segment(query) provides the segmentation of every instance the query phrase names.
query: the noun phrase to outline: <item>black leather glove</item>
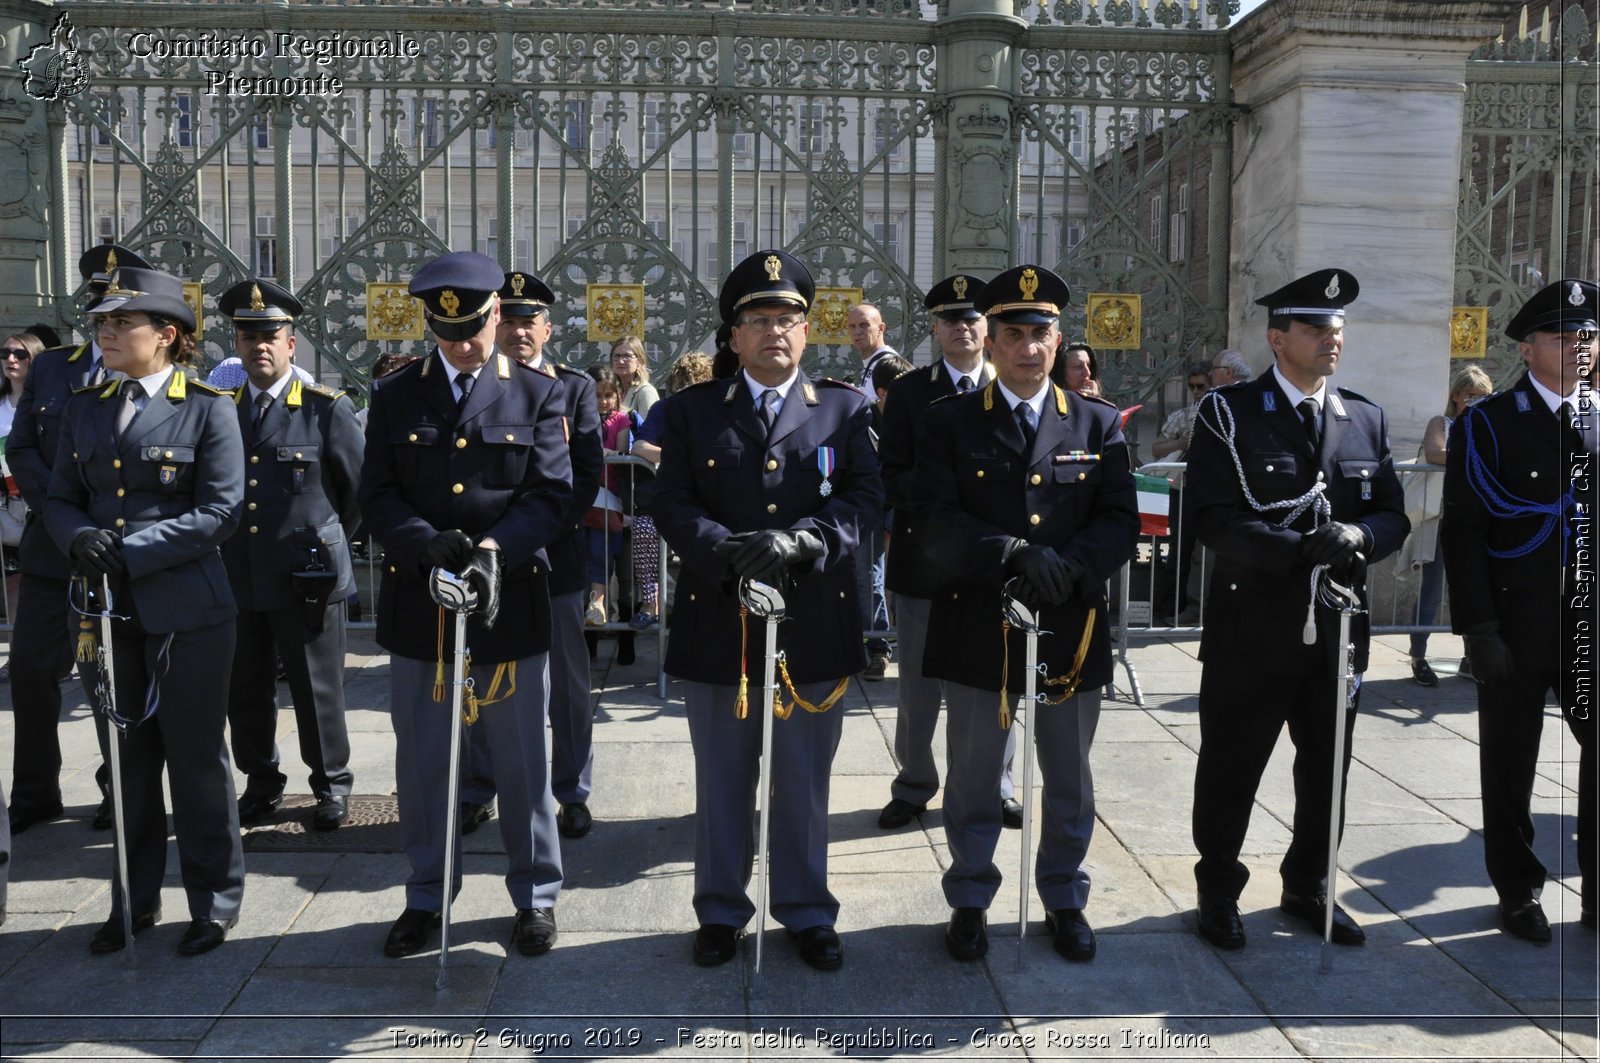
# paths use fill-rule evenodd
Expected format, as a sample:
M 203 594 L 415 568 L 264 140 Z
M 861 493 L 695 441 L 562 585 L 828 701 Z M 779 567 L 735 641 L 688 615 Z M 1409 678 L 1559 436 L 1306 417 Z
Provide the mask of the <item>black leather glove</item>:
M 127 569 L 120 540 L 110 529 L 84 529 L 74 538 L 69 551 L 74 566 L 81 574 L 92 576 L 126 575 Z
M 1497 631 L 1477 635 L 1467 634 L 1464 638 L 1465 650 L 1474 681 L 1491 684 L 1507 682 L 1513 675 L 1514 663 L 1510 647 Z
M 475 546 L 473 540 L 462 531 L 454 529 L 439 532 L 425 547 L 424 556 L 429 566 L 442 568 L 460 575 L 473 557 Z
M 1059 605 L 1065 603 L 1075 592 L 1078 572 L 1051 547 L 1024 543 L 1011 551 L 1004 563 L 1007 574 L 1018 576 L 1025 594 L 1018 598 L 1031 608 L 1037 609 L 1041 605 Z
M 492 628 L 496 621 L 500 606 L 502 575 L 501 551 L 497 548 L 480 546 L 472 550 L 470 560 L 458 573 L 475 589 L 478 595 L 477 612 L 481 615 L 485 628 Z
M 1300 546 L 1301 560 L 1313 565 L 1321 564 L 1329 566 L 1337 571 L 1345 571 L 1356 553 L 1367 549 L 1367 536 L 1360 526 L 1347 523 L 1333 522 L 1321 526 L 1303 536 Z
M 728 560 L 737 576 L 774 585 L 785 576 L 790 566 L 824 556 L 825 548 L 820 538 L 811 532 L 780 529 L 769 529 L 752 533 L 748 538 Z

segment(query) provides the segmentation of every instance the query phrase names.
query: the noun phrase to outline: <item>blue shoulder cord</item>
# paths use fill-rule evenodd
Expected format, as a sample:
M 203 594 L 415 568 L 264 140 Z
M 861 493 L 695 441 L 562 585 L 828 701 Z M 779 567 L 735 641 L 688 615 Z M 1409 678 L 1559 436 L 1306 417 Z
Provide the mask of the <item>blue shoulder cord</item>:
M 1466 471 L 1469 485 L 1492 519 L 1530 519 L 1543 517 L 1542 526 L 1522 545 L 1505 551 L 1486 547 L 1489 556 L 1505 559 L 1525 556 L 1543 545 L 1567 511 L 1576 504 L 1576 493 L 1570 482 L 1564 493 L 1551 503 L 1537 503 L 1518 497 L 1505 488 L 1481 453 L 1474 439 L 1474 424 L 1481 420 L 1490 437 L 1495 468 L 1499 463 L 1498 440 L 1492 425 L 1477 407 L 1467 409 L 1464 419 Z M 1564 535 L 1561 542 L 1561 564 L 1566 565 L 1567 539 Z

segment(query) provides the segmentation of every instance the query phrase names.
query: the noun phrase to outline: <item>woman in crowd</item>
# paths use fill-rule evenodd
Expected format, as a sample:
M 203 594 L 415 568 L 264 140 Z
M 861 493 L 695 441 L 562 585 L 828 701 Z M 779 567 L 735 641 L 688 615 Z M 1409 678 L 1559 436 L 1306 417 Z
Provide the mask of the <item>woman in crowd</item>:
M 4 477 L 4 513 L 0 513 L 0 521 L 4 527 L 3 561 L 5 576 L 5 615 L 8 620 L 14 620 L 20 582 L 17 550 L 27 513 L 27 507 L 5 461 L 5 443 L 9 437 L 16 410 L 33 357 L 47 347 L 41 338 L 29 331 L 10 335 L 0 342 L 0 411 L 0 472 Z M 9 662 L 0 668 L 0 682 L 9 681 Z
M 127 379 L 72 394 L 63 414 L 59 457 L 54 466 L 44 515 L 47 529 L 94 595 L 91 607 L 80 584 L 72 597 L 77 608 L 112 612 L 115 708 L 131 725 L 119 740 L 102 714 L 95 716 L 103 749 L 121 761 L 121 791 L 130 897 L 113 887 L 111 916 L 89 941 L 92 953 L 120 952 L 126 945 L 121 912 L 129 905 L 133 934 L 153 926 L 160 919 L 167 830 L 162 774 L 167 769 L 180 872 L 192 921 L 176 947 L 180 955 L 195 956 L 219 946 L 238 917 L 244 882 L 241 840 L 231 765 L 224 737 L 227 685 L 235 647 L 236 606 L 218 547 L 240 524 L 245 462 L 233 397 L 187 377 L 183 368 L 195 358 L 195 316 L 184 300 L 182 281 L 155 270 L 123 268 L 114 273 L 104 297 L 90 312 L 105 367 Z M 98 638 L 97 623 L 81 634 Z M 109 581 L 110 601 L 100 592 Z
M 1442 473 L 1407 473 L 1407 508 L 1413 527 L 1397 558 L 1399 567 L 1421 568 L 1421 578 L 1413 621 L 1417 626 L 1430 626 L 1435 623 L 1445 588 L 1445 570 L 1437 551 L 1438 547 L 1443 478 Z M 1458 372 L 1452 381 L 1444 414 L 1433 417 L 1426 427 L 1418 459 L 1436 465 L 1445 465 L 1450 426 L 1469 406 L 1492 392 L 1492 383 L 1486 372 L 1478 365 L 1468 365 Z M 1437 686 L 1438 678 L 1426 659 L 1428 633 L 1413 633 L 1410 637 L 1410 662 L 1414 681 L 1425 687 Z
M 620 389 L 620 408 L 643 419 L 659 398 L 659 394 L 650 381 L 649 367 L 644 345 L 636 336 L 625 336 L 614 342 L 610 355 L 611 371 L 615 376 Z
M 602 506 L 597 503 L 590 509 L 601 525 L 586 527 L 591 588 L 584 622 L 594 627 L 610 621 L 607 593 L 611 575 L 620 556 L 623 537 L 621 527 L 609 528 L 608 524 L 621 517 L 621 509 Z M 626 453 L 628 432 L 631 423 L 628 412 L 621 407 L 622 388 L 616 375 L 604 367 L 593 370 L 604 454 Z M 608 494 L 615 505 L 620 500 L 616 494 L 618 475 L 614 468 L 608 467 L 603 478 L 602 497 Z
M 1099 374 L 1094 349 L 1083 341 L 1068 342 L 1064 339 L 1061 343 L 1052 373 L 1053 381 L 1065 389 L 1090 397 L 1102 397 Z

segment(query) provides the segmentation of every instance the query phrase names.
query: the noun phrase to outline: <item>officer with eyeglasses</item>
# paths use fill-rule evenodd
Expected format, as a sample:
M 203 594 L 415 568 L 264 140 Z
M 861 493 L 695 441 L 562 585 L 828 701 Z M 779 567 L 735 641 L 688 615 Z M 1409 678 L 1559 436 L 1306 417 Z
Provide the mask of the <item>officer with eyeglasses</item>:
M 762 701 L 764 621 L 744 615 L 736 590 L 744 578 L 782 587 L 788 608 L 777 642 L 786 659 L 779 695 L 786 711 L 773 724 L 770 911 L 796 941 L 801 960 L 817 970 L 835 970 L 843 963 L 842 945 L 834 929 L 839 903 L 827 886 L 828 802 L 831 766 L 843 726 L 839 695 L 865 664 L 853 554 L 878 526 L 884 494 L 869 434 L 870 410 L 866 396 L 848 384 L 809 377 L 800 367 L 814 285 L 806 265 L 780 250 L 758 251 L 732 271 L 719 294 L 720 309 L 743 369 L 732 378 L 694 385 L 668 398 L 653 510 L 659 532 L 684 561 L 670 619 L 666 671 L 683 681 L 696 771 L 695 964 L 714 967 L 735 957 L 738 939 L 757 908 L 748 893 L 763 714 L 775 709 Z

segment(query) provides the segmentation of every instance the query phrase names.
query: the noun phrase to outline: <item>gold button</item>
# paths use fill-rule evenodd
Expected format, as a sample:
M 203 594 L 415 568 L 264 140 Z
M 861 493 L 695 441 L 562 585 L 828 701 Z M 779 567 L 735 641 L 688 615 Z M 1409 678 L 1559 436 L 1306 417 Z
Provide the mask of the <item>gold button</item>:
M 258 455 L 252 455 L 250 458 L 250 463 L 253 464 L 259 463 L 260 459 Z M 118 462 L 116 466 L 120 467 L 120 462 Z
M 250 479 L 247 486 L 254 487 L 258 485 L 258 481 L 255 479 Z
M 454 494 L 461 494 L 464 490 L 464 485 L 460 483 L 455 483 L 451 489 Z
M 1077 479 L 1080 481 L 1086 480 L 1086 472 L 1079 472 Z
M 248 531 L 252 534 L 257 534 L 259 530 L 257 526 L 250 526 Z
M 113 464 L 113 469 L 120 469 L 122 466 L 122 462 L 118 459 L 114 459 Z
M 777 508 L 776 504 L 769 503 L 765 510 L 770 514 L 776 513 Z
M 1031 525 L 1038 525 L 1041 521 L 1040 515 L 1036 514 L 1031 514 L 1029 520 Z
M 512 433 L 507 433 L 505 436 L 506 441 L 511 442 L 515 440 L 515 435 Z
M 249 502 L 247 508 L 251 511 L 255 511 L 257 508 L 257 504 L 253 502 Z
M 984 470 L 980 469 L 976 473 L 977 478 L 983 478 L 985 474 Z
M 772 471 L 778 469 L 778 464 L 776 460 L 770 459 L 768 460 L 766 467 L 768 471 Z
M 126 493 L 124 489 L 119 487 L 116 492 L 116 496 L 119 498 L 124 497 Z
M 456 444 L 457 449 L 464 449 L 468 444 L 467 438 L 461 437 L 456 440 Z
M 173 458 L 173 452 L 169 450 L 164 452 L 164 458 Z
M 708 468 L 715 466 L 715 459 L 708 459 L 706 464 Z
M 408 441 L 413 442 L 418 442 L 418 436 L 415 432 L 408 435 Z
M 1042 481 L 1042 476 L 1036 473 L 1032 475 L 1030 482 L 1034 485 L 1039 485 Z
M 124 518 L 117 518 L 114 522 L 115 526 L 119 528 L 123 527 L 125 524 Z

